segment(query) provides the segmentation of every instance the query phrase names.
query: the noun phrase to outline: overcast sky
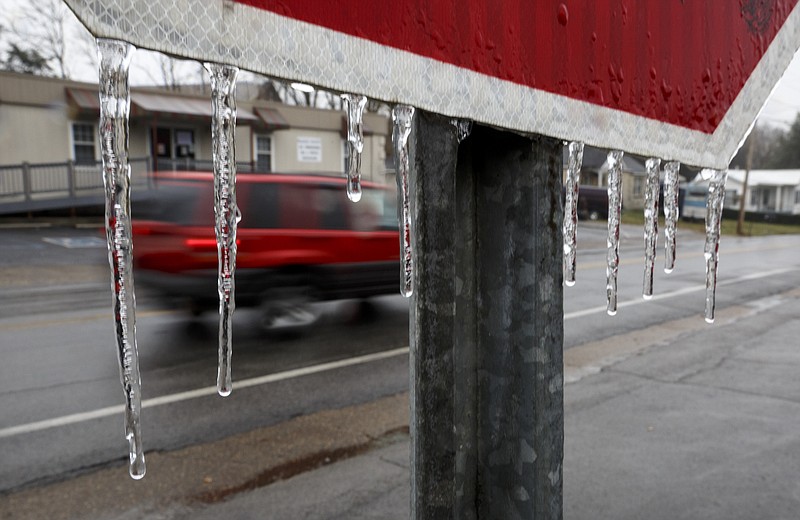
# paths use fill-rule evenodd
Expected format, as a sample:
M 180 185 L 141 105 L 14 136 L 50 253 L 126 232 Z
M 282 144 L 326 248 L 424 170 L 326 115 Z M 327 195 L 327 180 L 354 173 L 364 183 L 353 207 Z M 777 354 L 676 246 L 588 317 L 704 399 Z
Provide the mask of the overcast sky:
M 789 124 L 794 121 L 796 115 L 800 109 L 800 53 L 797 53 L 791 63 L 786 72 L 768 101 L 759 117 L 760 122 L 770 123 L 784 128 Z
M 800 58 L 796 55 L 786 73 L 762 111 L 759 122 L 787 128 L 800 110 Z M 69 72 L 73 79 L 97 82 L 96 62 L 92 62 L 91 37 L 70 11 L 68 13 L 69 22 L 67 26 L 69 66 Z M 143 85 L 161 83 L 163 76 L 160 69 L 158 53 L 140 50 L 134 54 L 130 74 L 131 85 Z M 31 1 L 46 1 L 44 0 L 0 0 L 0 24 L 7 27 L 25 11 Z M 180 77 L 187 81 L 200 82 L 200 65 L 190 61 L 181 63 L 177 71 Z M 0 34 L 0 53 L 4 54 L 8 39 L 7 30 Z

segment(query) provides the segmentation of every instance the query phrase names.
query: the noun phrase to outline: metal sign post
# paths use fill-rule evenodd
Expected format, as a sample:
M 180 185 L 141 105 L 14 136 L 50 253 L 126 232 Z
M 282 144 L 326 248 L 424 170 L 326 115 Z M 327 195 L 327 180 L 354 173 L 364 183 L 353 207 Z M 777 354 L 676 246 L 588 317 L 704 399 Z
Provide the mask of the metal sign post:
M 563 328 L 561 250 L 561 141 L 543 137 L 527 138 L 478 125 L 460 145 L 450 119 L 424 112 L 418 115 L 412 137 L 412 207 L 416 225 L 416 282 L 412 299 L 411 344 L 412 519 L 561 518 L 563 437 Z

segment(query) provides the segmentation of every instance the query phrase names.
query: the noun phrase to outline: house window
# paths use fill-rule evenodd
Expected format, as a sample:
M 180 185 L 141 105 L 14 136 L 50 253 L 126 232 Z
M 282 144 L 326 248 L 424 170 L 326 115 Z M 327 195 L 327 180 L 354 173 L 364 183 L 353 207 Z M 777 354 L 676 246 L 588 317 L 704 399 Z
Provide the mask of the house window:
M 795 204 L 800 204 L 800 191 L 796 191 L 795 194 Z
M 195 145 L 194 130 L 182 130 L 176 129 L 174 131 L 175 153 L 176 159 L 195 159 Z
M 76 164 L 93 164 L 96 162 L 95 147 L 95 129 L 93 124 L 81 123 L 73 123 L 72 128 L 73 153 Z
M 753 206 L 757 207 L 758 205 L 758 191 L 754 189 L 753 188 L 750 192 L 750 205 Z
M 638 198 L 643 196 L 644 188 L 644 179 L 640 177 L 634 178 L 633 195 Z
M 344 139 L 342 142 L 342 156 L 343 174 L 346 175 L 349 167 L 350 155 L 350 148 L 348 140 Z
M 256 136 L 255 157 L 257 165 L 256 164 L 257 171 L 267 173 L 273 170 L 272 166 L 273 154 L 271 136 L 261 135 Z

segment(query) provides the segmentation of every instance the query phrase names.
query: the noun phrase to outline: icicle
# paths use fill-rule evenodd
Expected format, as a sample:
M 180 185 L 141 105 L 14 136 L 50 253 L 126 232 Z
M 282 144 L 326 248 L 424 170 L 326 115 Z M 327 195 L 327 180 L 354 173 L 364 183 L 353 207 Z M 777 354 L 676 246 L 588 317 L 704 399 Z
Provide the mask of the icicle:
M 218 249 L 218 291 L 220 304 L 219 309 L 219 356 L 217 386 L 219 395 L 226 396 L 232 392 L 231 360 L 232 350 L 232 319 L 235 308 L 235 273 L 237 248 L 236 244 L 237 226 L 240 216 L 236 201 L 236 177 L 235 138 L 236 114 L 235 89 L 238 71 L 237 67 L 209 63 L 204 64 L 209 73 L 212 92 L 212 141 L 215 195 L 215 227 Z
M 408 179 L 409 165 L 407 142 L 410 132 L 415 110 L 413 106 L 401 105 L 396 105 L 392 112 L 392 118 L 394 123 L 392 136 L 395 155 L 397 177 L 401 195 L 401 223 L 400 227 L 401 237 L 400 243 L 401 249 L 401 285 L 400 290 L 402 295 L 407 297 L 411 296 L 413 289 L 413 262 L 411 238 L 412 237 Z
M 472 129 L 473 121 L 466 119 L 453 119 L 451 122 L 456 129 L 458 142 L 460 143 L 470 135 Z
M 608 156 L 608 202 L 609 206 L 608 217 L 607 260 L 607 311 L 609 315 L 615 315 L 617 311 L 617 277 L 619 262 L 619 233 L 621 214 L 621 174 L 623 155 L 623 151 L 609 151 Z
M 678 196 L 679 194 L 679 175 L 680 163 L 672 161 L 665 164 L 664 195 L 665 239 L 665 273 L 670 273 L 673 271 L 676 257 L 676 229 L 679 216 Z
M 367 100 L 366 96 L 353 94 L 343 94 L 341 97 L 345 103 L 347 114 L 347 130 L 349 150 L 349 158 L 347 176 L 347 194 L 349 199 L 353 202 L 358 202 L 361 198 L 362 194 L 360 177 L 361 175 L 361 156 L 363 149 L 363 113 Z
M 703 170 L 703 177 L 709 179 L 707 210 L 705 223 L 706 235 L 704 255 L 706 262 L 706 283 L 705 320 L 709 323 L 713 323 L 715 308 L 715 293 L 717 277 L 718 255 L 721 222 L 725 191 L 725 184 L 727 176 L 727 170 Z
M 568 146 L 569 154 L 567 175 L 565 189 L 565 201 L 563 229 L 564 254 L 563 258 L 564 278 L 567 286 L 574 286 L 575 282 L 577 249 L 576 240 L 578 220 L 577 215 L 577 207 L 579 192 L 579 179 L 583 158 L 584 143 L 579 142 L 571 142 Z
M 645 190 L 644 213 L 644 236 L 645 258 L 644 280 L 643 287 L 643 296 L 646 300 L 652 298 L 653 292 L 653 278 L 656 253 L 658 230 L 659 178 L 660 159 L 651 158 L 646 161 L 647 178 Z
M 130 98 L 128 74 L 132 54 L 135 49 L 132 45 L 117 40 L 97 39 L 99 62 L 100 132 L 106 205 L 105 214 L 109 261 L 112 275 L 113 309 L 115 320 L 116 343 L 122 385 L 125 397 L 125 436 L 129 443 L 129 472 L 132 478 L 140 479 L 145 475 L 146 469 L 141 434 L 140 418 L 141 414 L 141 384 L 135 326 L 135 300 L 132 263 L 132 243 L 130 213 L 130 166 L 128 160 Z

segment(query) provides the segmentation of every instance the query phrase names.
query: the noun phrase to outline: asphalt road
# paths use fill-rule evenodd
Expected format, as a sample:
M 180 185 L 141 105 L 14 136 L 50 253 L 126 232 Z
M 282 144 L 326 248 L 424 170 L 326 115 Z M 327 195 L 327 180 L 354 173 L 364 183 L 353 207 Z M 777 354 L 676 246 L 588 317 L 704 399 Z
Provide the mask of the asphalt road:
M 127 444 L 122 434 L 121 392 L 112 335 L 105 252 L 91 237 L 99 236 L 96 230 L 1 230 L 0 271 L 6 273 L 0 295 L 0 493 L 67 477 L 126 459 Z M 407 357 L 401 348 L 407 346 L 407 302 L 399 296 L 379 298 L 366 307 L 354 302 L 338 302 L 325 306 L 322 321 L 300 338 L 277 338 L 259 331 L 257 314 L 245 310 L 236 314 L 234 333 L 234 393 L 226 399 L 213 395 L 216 373 L 216 318 L 210 315 L 194 321 L 182 312 L 162 309 L 144 293 L 140 296 L 137 329 L 146 406 L 142 416 L 144 439 L 147 451 L 168 451 L 233 435 L 317 411 L 365 403 L 404 391 L 408 387 Z M 619 284 L 619 313 L 611 318 L 605 312 L 605 229 L 601 226 L 583 226 L 579 233 L 578 284 L 565 290 L 566 349 L 692 315 L 702 322 L 704 299 L 703 237 L 689 234 L 679 234 L 677 270 L 666 276 L 658 263 L 653 301 L 641 299 L 643 260 L 640 230 L 624 227 Z M 800 236 L 749 239 L 723 238 L 717 304 L 719 309 L 775 294 L 800 285 Z M 85 247 L 65 247 L 65 239 L 86 238 Z M 388 351 L 383 357 L 347 360 Z M 323 364 L 342 360 L 341 367 Z M 273 381 L 257 378 L 274 374 Z

